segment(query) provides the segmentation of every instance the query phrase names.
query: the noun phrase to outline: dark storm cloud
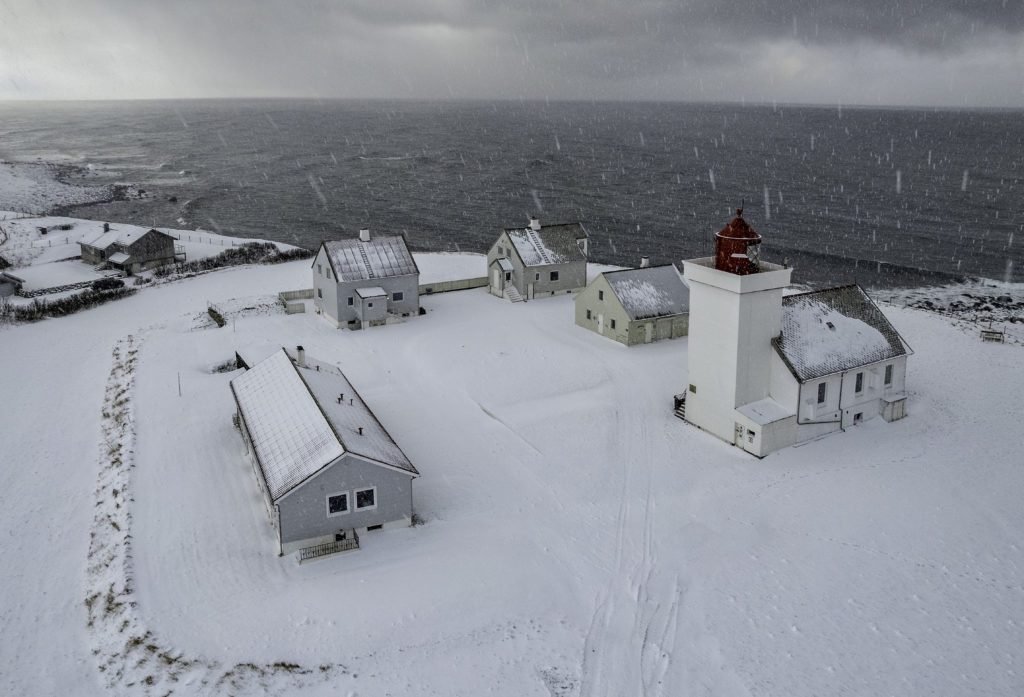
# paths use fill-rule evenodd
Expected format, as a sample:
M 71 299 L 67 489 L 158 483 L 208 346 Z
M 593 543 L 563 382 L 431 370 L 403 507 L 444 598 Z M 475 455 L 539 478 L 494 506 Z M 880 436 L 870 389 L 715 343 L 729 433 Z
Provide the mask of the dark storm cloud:
M 0 0 L 0 22 L 8 38 L 0 44 L 0 96 L 146 96 L 280 96 L 643 98 L 692 99 L 735 97 L 805 101 L 840 98 L 839 80 L 849 101 L 952 102 L 964 100 L 1016 104 L 1024 100 L 1024 85 L 1015 77 L 1024 54 L 1024 0 L 820 0 L 560 1 L 514 0 L 298 0 L 294 2 L 250 0 L 151 2 L 132 0 Z

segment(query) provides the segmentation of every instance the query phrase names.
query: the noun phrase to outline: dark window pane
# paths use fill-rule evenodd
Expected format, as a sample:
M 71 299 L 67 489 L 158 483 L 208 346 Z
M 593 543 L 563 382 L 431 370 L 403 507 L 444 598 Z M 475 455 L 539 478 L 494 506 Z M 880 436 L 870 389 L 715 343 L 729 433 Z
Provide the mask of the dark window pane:
M 339 494 L 339 495 L 328 496 L 329 513 L 333 514 L 338 513 L 346 512 L 348 508 L 347 494 Z
M 363 508 L 375 506 L 375 489 L 367 489 L 356 492 L 357 504 L 357 508 Z

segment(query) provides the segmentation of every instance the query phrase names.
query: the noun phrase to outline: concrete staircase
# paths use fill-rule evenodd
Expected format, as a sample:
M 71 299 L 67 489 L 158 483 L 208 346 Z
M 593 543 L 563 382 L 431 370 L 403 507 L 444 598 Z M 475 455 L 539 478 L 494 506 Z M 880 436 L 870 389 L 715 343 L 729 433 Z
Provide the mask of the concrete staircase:
M 676 397 L 676 401 L 678 405 L 674 408 L 674 413 L 676 417 L 685 421 L 686 419 L 686 411 L 685 392 L 681 395 Z
M 505 289 L 505 294 L 508 299 L 513 303 L 518 302 L 522 302 L 525 300 L 519 292 L 515 286 L 509 285 Z

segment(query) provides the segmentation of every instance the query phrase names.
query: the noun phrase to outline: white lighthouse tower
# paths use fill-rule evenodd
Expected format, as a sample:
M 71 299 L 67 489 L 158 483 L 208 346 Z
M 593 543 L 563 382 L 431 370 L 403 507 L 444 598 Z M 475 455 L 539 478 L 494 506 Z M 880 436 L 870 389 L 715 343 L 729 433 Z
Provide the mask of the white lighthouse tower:
M 759 249 L 761 238 L 743 219 L 740 208 L 735 218 L 716 236 L 716 256 L 684 261 L 684 277 L 689 286 L 690 304 L 688 350 L 688 386 L 685 396 L 685 419 L 697 427 L 761 456 L 763 434 L 738 410 L 747 405 L 772 408 L 772 366 L 776 356 L 771 342 L 781 331 L 783 289 L 790 284 L 791 269 L 760 260 Z

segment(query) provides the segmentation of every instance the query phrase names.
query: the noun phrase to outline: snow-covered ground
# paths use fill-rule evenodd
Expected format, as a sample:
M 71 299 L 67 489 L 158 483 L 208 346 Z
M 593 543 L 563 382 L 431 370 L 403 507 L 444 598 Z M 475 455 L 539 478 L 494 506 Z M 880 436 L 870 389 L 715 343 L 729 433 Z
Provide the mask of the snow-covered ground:
M 878 420 L 758 461 L 674 418 L 671 397 L 687 384 L 685 339 L 627 348 L 574 326 L 570 296 L 511 304 L 478 289 L 423 298 L 428 315 L 359 333 L 333 330 L 314 315 L 282 315 L 267 296 L 309 284 L 308 261 L 277 266 L 230 269 L 163 286 L 71 317 L 0 329 L 5 416 L 0 421 L 4 482 L 0 615 L 7 639 L 0 643 L 0 694 L 46 694 L 581 695 L 1008 695 L 1024 693 L 1024 518 L 1019 399 L 1024 387 L 1019 346 L 987 344 L 936 314 L 886 305 L 885 311 L 916 352 L 908 364 L 909 417 L 891 425 Z M 413 485 L 420 527 L 365 534 L 360 551 L 303 566 L 275 555 L 273 538 L 239 434 L 231 424 L 230 373 L 211 372 L 241 343 L 275 341 L 340 365 L 423 475 Z M 227 327 L 212 328 L 204 312 L 211 301 L 229 316 Z M 421 269 L 452 258 L 416 256 Z
M 89 187 L 69 185 L 56 179 L 53 165 L 26 163 L 0 163 L 0 210 L 23 211 L 39 214 L 45 213 L 57 205 L 79 204 L 105 200 L 113 194 L 109 187 Z
M 55 216 L 33 217 L 15 217 L 12 213 L 10 219 L 0 219 L 0 254 L 14 267 L 43 264 L 70 259 L 81 254 L 79 242 L 96 238 L 104 232 L 104 222 L 91 220 Z M 184 249 L 188 261 L 216 255 L 230 247 L 253 242 L 263 242 L 267 240 L 225 236 L 201 230 L 180 230 L 168 228 L 157 228 L 176 239 L 178 245 Z M 111 229 L 130 231 L 147 231 L 148 227 L 112 222 Z M 282 250 L 294 248 L 286 243 L 272 242 Z M 49 231 L 44 235 L 39 228 L 45 228 Z

